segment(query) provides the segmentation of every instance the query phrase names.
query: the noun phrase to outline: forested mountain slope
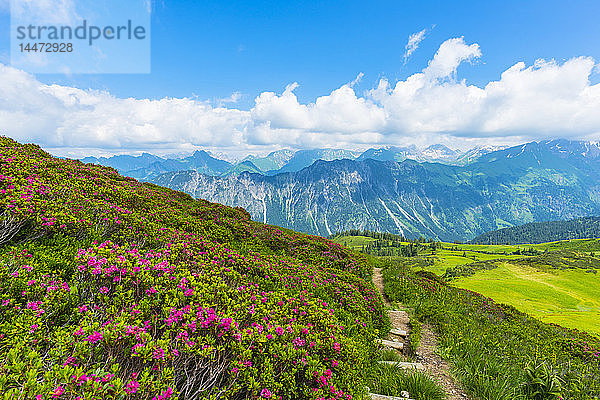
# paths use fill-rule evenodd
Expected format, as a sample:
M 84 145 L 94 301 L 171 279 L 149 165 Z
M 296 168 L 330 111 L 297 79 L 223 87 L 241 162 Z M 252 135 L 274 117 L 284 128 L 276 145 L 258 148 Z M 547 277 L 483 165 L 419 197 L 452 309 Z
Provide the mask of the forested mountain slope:
M 475 244 L 515 244 L 538 243 L 550 242 L 562 240 L 594 238 L 600 238 L 600 217 L 586 217 L 565 221 L 557 221 L 535 222 L 485 233 L 474 238 L 471 242 Z

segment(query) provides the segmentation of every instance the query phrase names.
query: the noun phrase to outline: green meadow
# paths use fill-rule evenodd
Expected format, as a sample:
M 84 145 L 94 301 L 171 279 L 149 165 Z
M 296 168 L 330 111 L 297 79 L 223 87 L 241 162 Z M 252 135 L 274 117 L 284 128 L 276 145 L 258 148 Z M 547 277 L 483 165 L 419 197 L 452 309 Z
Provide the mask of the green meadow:
M 544 272 L 534 268 L 503 262 L 495 269 L 478 271 L 474 276 L 457 278 L 452 284 L 458 287 L 478 292 L 499 302 L 511 305 L 522 311 L 537 317 L 544 322 L 555 323 L 566 327 L 578 329 L 600 335 L 600 275 L 580 270 L 553 270 L 549 272 Z
M 444 277 L 454 286 L 478 292 L 499 302 L 508 304 L 545 322 L 558 324 L 565 327 L 583 330 L 600 336 L 600 239 L 580 239 L 530 245 L 483 245 L 439 243 L 437 248 L 433 251 L 426 242 L 420 247 L 417 255 L 413 257 L 415 269 L 424 269 Z M 375 244 L 377 239 L 361 236 L 341 236 L 333 240 L 357 251 L 364 251 L 366 246 Z M 385 248 L 385 240 L 378 245 Z M 403 258 L 398 255 L 390 258 Z M 408 245 L 408 241 L 401 244 Z

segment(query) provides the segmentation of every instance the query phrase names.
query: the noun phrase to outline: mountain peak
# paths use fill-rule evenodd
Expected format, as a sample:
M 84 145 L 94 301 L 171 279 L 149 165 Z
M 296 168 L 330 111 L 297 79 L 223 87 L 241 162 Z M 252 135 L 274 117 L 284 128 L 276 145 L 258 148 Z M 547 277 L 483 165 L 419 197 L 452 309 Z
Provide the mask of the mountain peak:
M 192 157 L 197 158 L 201 158 L 212 157 L 207 151 L 203 150 L 197 150 L 193 153 Z

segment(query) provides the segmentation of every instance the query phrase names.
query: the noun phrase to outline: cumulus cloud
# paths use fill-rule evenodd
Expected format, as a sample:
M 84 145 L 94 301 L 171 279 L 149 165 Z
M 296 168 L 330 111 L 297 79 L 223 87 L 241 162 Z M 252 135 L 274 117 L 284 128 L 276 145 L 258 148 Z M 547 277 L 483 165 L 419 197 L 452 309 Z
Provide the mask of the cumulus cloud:
M 224 152 L 258 152 L 284 147 L 300 148 L 321 147 L 360 148 L 383 144 L 430 144 L 434 142 L 450 143 L 458 147 L 487 142 L 502 143 L 557 137 L 600 139 L 600 84 L 592 84 L 589 79 L 597 65 L 591 57 L 576 57 L 561 63 L 551 60 L 538 60 L 532 66 L 519 62 L 505 70 L 498 79 L 480 87 L 457 77 L 460 64 L 477 61 L 483 55 L 477 43 L 468 44 L 462 37 L 446 40 L 422 71 L 395 82 L 383 79 L 372 89 L 362 94 L 355 92 L 356 79 L 309 103 L 300 102 L 295 93 L 299 83 L 291 83 L 281 93 L 265 92 L 258 94 L 250 111 L 233 107 L 239 96 L 236 92 L 228 99 L 221 99 L 216 105 L 191 98 L 138 99 L 117 97 L 108 92 L 44 84 L 28 73 L 0 64 L 0 132 L 21 141 L 36 142 L 49 149 L 101 149 L 106 152 L 139 151 L 143 150 L 163 154 L 201 147 Z
M 460 64 L 466 61 L 471 61 L 477 58 L 481 57 L 481 52 L 478 44 L 467 45 L 462 38 L 454 38 L 443 42 L 433 58 L 429 63 L 427 67 L 423 72 L 426 78 L 431 79 L 447 78 L 455 74 L 457 69 Z
M 126 149 L 165 149 L 176 150 L 185 145 L 223 147 L 242 144 L 243 128 L 249 124 L 249 112 L 213 106 L 207 103 L 187 98 L 166 98 L 158 100 L 123 98 L 118 98 L 107 92 L 84 90 L 66 86 L 42 84 L 31 75 L 19 70 L 1 65 L 0 70 L 0 124 L 2 132 L 18 140 L 36 142 L 46 147 L 55 148 L 71 147 L 75 148 Z
M 345 133 L 349 134 L 368 131 L 376 131 L 384 128 L 385 122 L 385 111 L 367 98 L 358 97 L 350 84 L 343 85 L 328 95 L 317 98 L 315 102 L 306 105 L 299 103 L 294 91 L 299 85 L 295 83 L 287 86 L 283 93 L 279 96 L 272 92 L 264 92 L 257 97 L 252 113 L 253 120 L 260 123 L 268 123 L 270 127 L 278 129 L 296 129 L 326 133 Z
M 428 29 L 424 29 L 420 31 L 415 33 L 414 33 L 409 36 L 408 41 L 405 47 L 405 51 L 403 56 L 404 60 L 404 64 L 406 64 L 411 55 L 417 50 L 420 44 L 425 38 Z

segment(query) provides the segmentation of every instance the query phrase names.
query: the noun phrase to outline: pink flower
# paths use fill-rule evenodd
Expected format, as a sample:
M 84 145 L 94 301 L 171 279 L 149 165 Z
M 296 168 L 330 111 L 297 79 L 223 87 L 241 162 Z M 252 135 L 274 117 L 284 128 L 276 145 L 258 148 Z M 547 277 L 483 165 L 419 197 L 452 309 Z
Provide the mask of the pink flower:
M 271 398 L 272 396 L 272 394 L 269 389 L 263 389 L 261 392 L 261 397 L 266 398 Z
M 102 333 L 95 331 L 94 330 L 93 334 L 88 336 L 85 340 L 93 344 L 94 343 L 96 343 L 102 340 L 103 338 L 103 337 Z
M 153 358 L 159 360 L 163 359 L 165 354 L 164 350 L 161 348 L 156 348 L 153 354 Z
M 165 400 L 169 399 L 172 395 L 173 393 L 173 389 L 169 387 L 160 395 L 154 397 L 153 400 Z
M 63 394 L 64 390 L 61 386 L 58 386 L 55 390 L 53 394 L 52 393 L 52 398 L 57 398 L 61 396 Z
M 100 288 L 100 293 L 108 293 L 109 291 L 109 289 L 105 286 L 104 286 Z
M 154 287 L 150 287 L 152 288 L 146 290 L 146 294 L 150 294 L 157 293 L 157 291 Z
M 126 389 L 124 390 L 129 394 L 136 393 L 139 387 L 139 383 L 137 381 L 133 380 L 131 380 L 127 385 Z
M 69 365 L 71 364 L 75 364 L 77 360 L 75 357 L 73 357 L 69 356 L 63 364 L 63 366 Z

